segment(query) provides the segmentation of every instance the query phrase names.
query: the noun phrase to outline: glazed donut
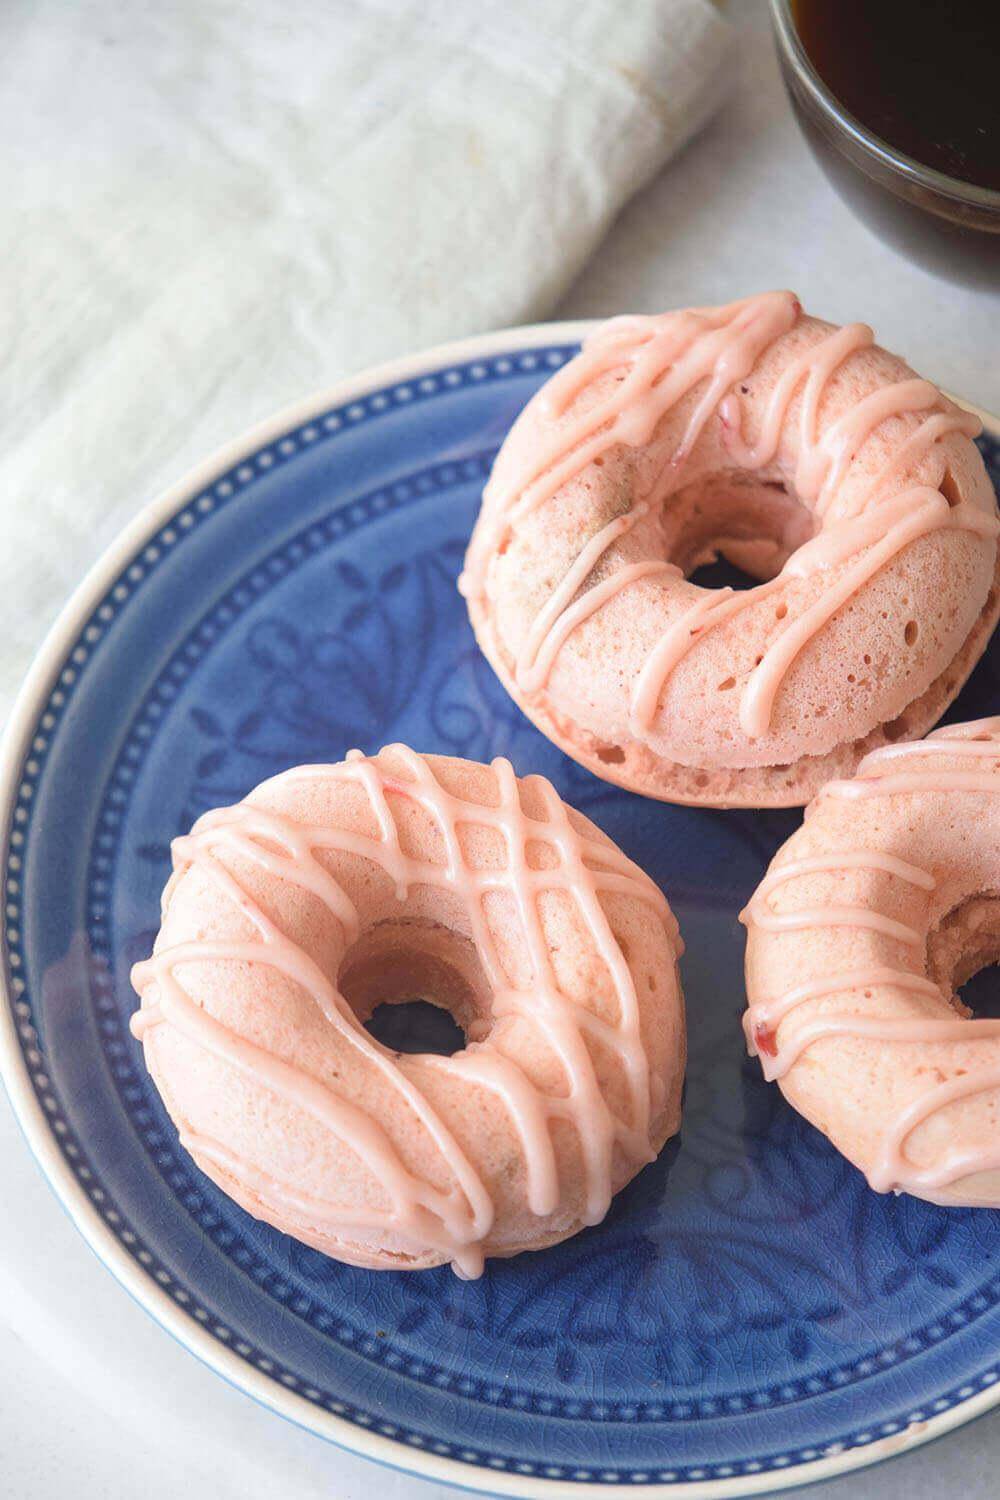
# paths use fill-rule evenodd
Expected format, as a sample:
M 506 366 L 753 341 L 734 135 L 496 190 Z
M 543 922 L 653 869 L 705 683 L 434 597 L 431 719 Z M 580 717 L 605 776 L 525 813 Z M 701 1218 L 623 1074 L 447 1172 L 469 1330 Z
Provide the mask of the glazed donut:
M 830 783 L 808 808 L 805 823 L 778 853 L 743 917 L 748 927 L 746 1029 L 750 1051 L 758 1055 L 766 1078 L 777 1079 L 789 1102 L 832 1140 L 878 1191 L 899 1190 L 942 1204 L 1000 1207 L 1000 1020 L 972 1019 L 954 992 L 971 975 L 1000 958 L 1000 717 L 939 730 L 922 742 L 880 749 L 864 759 L 855 779 Z
M 973 439 L 980 423 L 875 344 L 862 323 L 839 328 L 804 315 L 791 292 L 752 296 L 724 307 L 614 319 L 585 341 L 583 350 L 536 394 L 514 425 L 495 461 L 460 581 L 479 644 L 514 700 L 549 738 L 599 776 L 646 795 L 702 805 L 778 806 L 804 803 L 830 776 L 849 774 L 872 747 L 922 734 L 951 702 L 985 646 L 999 611 L 996 500 Z M 721 554 L 762 582 L 746 591 L 700 588 L 685 575 Z
M 344 1262 L 375 1268 L 417 1269 L 449 1262 L 465 1277 L 478 1276 L 485 1258 L 545 1247 L 604 1217 L 612 1197 L 678 1128 L 685 1045 L 677 926 L 662 893 L 616 846 L 537 775 L 518 780 L 505 759 L 486 765 L 417 753 L 397 744 L 368 759 L 355 750 L 343 764 L 298 767 L 261 784 L 239 805 L 210 812 L 172 846 L 174 872 L 164 892 L 162 923 L 151 957 L 132 971 L 142 1006 L 132 1019 L 150 1073 L 185 1146 L 201 1169 L 251 1214 Z M 378 1004 L 419 996 L 452 1011 L 469 1044 L 452 1056 L 394 1054 L 374 1039 L 363 1024 Z

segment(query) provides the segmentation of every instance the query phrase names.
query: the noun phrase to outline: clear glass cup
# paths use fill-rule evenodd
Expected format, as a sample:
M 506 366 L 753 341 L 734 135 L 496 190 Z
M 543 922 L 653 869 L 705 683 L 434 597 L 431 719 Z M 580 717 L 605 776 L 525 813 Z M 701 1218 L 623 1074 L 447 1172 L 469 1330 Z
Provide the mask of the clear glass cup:
M 882 141 L 843 108 L 816 71 L 797 33 L 791 0 L 770 0 L 774 32 L 782 75 L 793 109 L 811 149 L 836 189 L 855 213 L 885 240 L 923 266 L 949 278 L 980 287 L 1000 289 L 1000 192 L 957 179 L 925 166 Z

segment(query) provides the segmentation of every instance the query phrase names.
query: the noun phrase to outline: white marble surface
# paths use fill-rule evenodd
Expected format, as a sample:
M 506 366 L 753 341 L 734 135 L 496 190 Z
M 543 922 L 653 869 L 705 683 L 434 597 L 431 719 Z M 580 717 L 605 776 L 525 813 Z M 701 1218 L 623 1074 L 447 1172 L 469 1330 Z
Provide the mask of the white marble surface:
M 58 1207 L 25 1148 L 5 1100 L 0 1101 L 0 1496 L 20 1500 L 110 1500 L 141 1495 L 147 1500 L 186 1495 L 224 1500 L 356 1500 L 375 1493 L 383 1500 L 443 1500 L 460 1492 L 385 1471 L 332 1448 L 256 1406 L 199 1365 L 134 1306 L 96 1261 Z M 703 137 L 629 208 L 558 310 L 565 317 L 724 299 L 742 290 L 791 284 L 814 312 L 836 319 L 866 318 L 875 324 L 884 342 L 906 354 L 917 368 L 979 404 L 1000 410 L 1000 299 L 943 285 L 903 262 L 852 221 L 813 165 L 788 114 L 771 55 L 762 0 L 731 6 L 743 30 L 739 87 L 731 105 Z M 1000 1413 L 876 1470 L 850 1475 L 807 1492 L 825 1500 L 856 1496 L 871 1500 L 930 1500 L 959 1491 L 966 1500 L 993 1500 L 1000 1454 Z

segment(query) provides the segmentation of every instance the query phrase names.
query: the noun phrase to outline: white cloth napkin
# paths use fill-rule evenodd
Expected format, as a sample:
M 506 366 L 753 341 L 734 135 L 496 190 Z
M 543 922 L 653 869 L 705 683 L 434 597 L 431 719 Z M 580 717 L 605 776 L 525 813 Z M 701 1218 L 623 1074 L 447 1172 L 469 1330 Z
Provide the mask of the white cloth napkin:
M 544 316 L 622 206 L 705 121 L 724 88 L 728 29 L 709 0 L 443 0 L 163 0 L 39 5 L 13 0 L 0 15 L 4 86 L 0 94 L 0 345 L 5 353 L 0 423 L 0 717 L 42 634 L 83 570 L 138 506 L 219 445 L 282 405 L 365 364 L 441 340 Z

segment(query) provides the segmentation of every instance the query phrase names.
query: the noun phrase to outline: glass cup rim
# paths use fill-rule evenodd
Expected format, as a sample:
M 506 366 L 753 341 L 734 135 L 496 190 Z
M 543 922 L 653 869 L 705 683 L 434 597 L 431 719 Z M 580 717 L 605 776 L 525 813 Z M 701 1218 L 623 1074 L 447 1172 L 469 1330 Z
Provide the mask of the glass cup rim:
M 769 0 L 774 32 L 783 57 L 793 69 L 797 79 L 808 92 L 813 103 L 865 154 L 914 183 L 965 204 L 992 210 L 1000 215 L 1000 191 L 970 183 L 925 165 L 892 146 L 865 126 L 844 107 L 817 72 L 799 36 L 792 11 L 792 0 Z

